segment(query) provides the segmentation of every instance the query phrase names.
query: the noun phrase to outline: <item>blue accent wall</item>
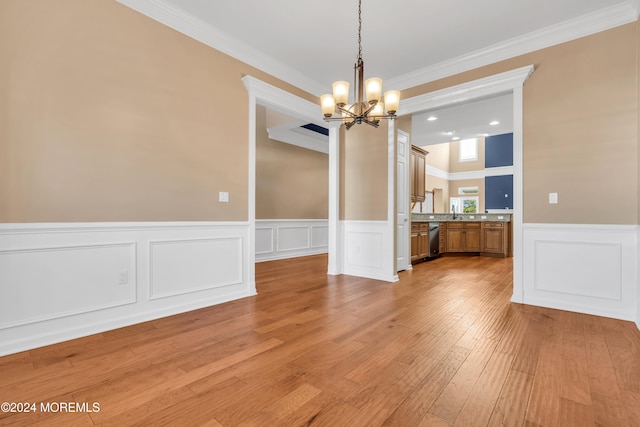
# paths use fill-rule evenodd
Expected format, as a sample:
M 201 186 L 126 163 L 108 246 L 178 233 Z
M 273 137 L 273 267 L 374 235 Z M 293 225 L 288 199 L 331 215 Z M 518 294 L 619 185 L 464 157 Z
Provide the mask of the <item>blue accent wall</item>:
M 500 176 L 493 176 L 485 177 L 485 209 L 513 209 L 513 175 L 504 175 Z
M 507 134 L 498 135 L 487 137 L 485 139 L 485 168 L 505 166 L 513 166 L 513 133 L 509 133 Z

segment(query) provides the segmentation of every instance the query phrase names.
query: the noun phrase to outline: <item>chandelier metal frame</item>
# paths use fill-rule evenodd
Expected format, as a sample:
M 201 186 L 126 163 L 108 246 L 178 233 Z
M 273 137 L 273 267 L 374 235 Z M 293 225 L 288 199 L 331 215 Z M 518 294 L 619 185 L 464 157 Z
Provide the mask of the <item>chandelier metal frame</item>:
M 399 103 L 399 91 L 394 90 L 385 92 L 383 102 L 381 98 L 382 80 L 378 78 L 371 78 L 364 82 L 364 63 L 362 57 L 362 50 L 361 37 L 362 21 L 361 0 L 358 1 L 358 54 L 354 69 L 354 80 L 353 95 L 355 102 L 348 106 L 348 82 L 342 81 L 333 83 L 333 94 L 322 95 L 321 100 L 324 121 L 343 121 L 347 130 L 356 124 L 365 123 L 377 128 L 381 119 L 388 119 L 392 120 L 396 118 L 396 113 Z M 334 113 L 338 113 L 342 117 L 333 117 Z M 366 88 L 367 101 L 364 100 L 365 88 Z M 385 114 L 384 104 L 388 106 Z

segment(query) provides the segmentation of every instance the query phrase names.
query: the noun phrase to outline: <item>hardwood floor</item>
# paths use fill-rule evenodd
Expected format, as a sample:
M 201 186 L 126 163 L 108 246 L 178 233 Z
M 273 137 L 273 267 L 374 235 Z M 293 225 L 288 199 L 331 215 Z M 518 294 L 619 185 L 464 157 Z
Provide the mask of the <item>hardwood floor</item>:
M 0 402 L 71 402 L 99 404 L 99 412 L 43 412 L 38 405 L 36 413 L 0 413 L 0 424 L 63 426 L 87 425 L 328 426 L 640 426 L 640 331 L 630 322 L 509 303 L 512 290 L 512 258 L 442 258 L 415 266 L 414 270 L 400 273 L 400 282 L 393 284 L 346 276 L 326 276 L 326 255 L 257 264 L 258 296 L 0 358 Z

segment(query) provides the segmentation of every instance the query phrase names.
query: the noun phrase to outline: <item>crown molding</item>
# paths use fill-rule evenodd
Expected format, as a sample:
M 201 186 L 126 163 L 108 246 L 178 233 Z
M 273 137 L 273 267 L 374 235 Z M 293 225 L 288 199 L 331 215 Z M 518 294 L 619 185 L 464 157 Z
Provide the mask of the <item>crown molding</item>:
M 607 8 L 499 43 L 483 49 L 399 76 L 385 80 L 385 86 L 403 90 L 531 52 L 593 34 L 638 20 L 640 0 L 627 0 L 626 2 Z M 232 37 L 208 24 L 204 21 L 172 5 L 166 0 L 115 0 L 120 3 L 142 14 L 243 62 L 310 93 L 318 96 L 326 91 L 325 87 L 296 70 L 272 58 L 251 46 Z
M 393 78 L 386 79 L 385 86 L 403 90 L 453 75 L 468 71 L 531 52 L 573 40 L 633 22 L 638 19 L 640 7 L 640 0 L 627 0 L 626 2 L 529 33 L 458 57 Z
M 324 86 L 313 80 L 308 78 L 302 73 L 272 58 L 251 46 L 234 38 L 228 34 L 213 27 L 204 21 L 174 6 L 165 0 L 115 0 L 118 2 L 148 17 L 211 47 L 232 57 L 293 85 L 312 94 L 324 93 Z

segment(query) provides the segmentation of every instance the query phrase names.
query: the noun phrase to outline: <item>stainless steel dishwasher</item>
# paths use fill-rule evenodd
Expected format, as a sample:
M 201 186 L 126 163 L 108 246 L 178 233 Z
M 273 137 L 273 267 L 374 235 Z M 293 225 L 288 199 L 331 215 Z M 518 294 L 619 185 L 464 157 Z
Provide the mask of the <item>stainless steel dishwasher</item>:
M 439 256 L 439 222 L 429 222 L 429 253 L 428 258 L 434 258 Z

